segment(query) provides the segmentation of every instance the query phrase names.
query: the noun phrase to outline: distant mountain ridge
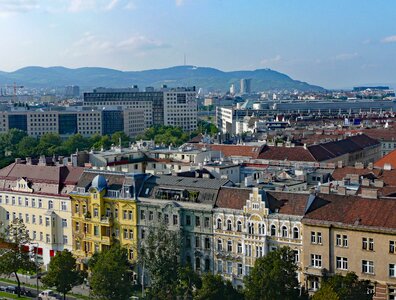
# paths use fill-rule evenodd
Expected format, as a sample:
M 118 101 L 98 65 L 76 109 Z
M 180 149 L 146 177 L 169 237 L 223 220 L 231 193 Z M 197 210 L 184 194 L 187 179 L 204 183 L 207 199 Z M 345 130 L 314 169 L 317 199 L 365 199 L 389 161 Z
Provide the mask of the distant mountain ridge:
M 227 91 L 231 84 L 235 84 L 236 89 L 239 90 L 239 83 L 242 78 L 252 78 L 252 90 L 256 91 L 271 90 L 282 90 L 319 91 L 324 90 L 322 87 L 309 84 L 305 82 L 294 80 L 285 74 L 269 69 L 259 69 L 252 71 L 237 71 L 225 72 L 214 68 L 189 66 L 178 66 L 160 69 L 156 69 L 140 71 L 123 71 L 112 69 L 96 67 L 86 67 L 74 69 L 62 67 L 47 67 L 49 68 L 31 66 L 23 68 L 13 72 L 4 72 L 0 71 L 0 87 L 15 82 L 19 85 L 23 85 L 30 88 L 35 87 L 39 88 L 48 87 L 60 87 L 68 85 L 78 85 L 83 88 L 106 87 L 128 87 L 136 84 L 142 89 L 148 86 L 158 87 L 164 84 L 172 87 L 177 86 L 195 86 L 210 91 L 216 90 Z

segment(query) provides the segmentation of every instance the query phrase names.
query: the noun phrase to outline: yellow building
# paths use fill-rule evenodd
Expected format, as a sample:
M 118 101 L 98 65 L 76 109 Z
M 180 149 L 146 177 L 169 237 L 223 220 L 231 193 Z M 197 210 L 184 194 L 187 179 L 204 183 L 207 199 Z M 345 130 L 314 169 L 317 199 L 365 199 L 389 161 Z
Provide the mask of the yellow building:
M 137 207 L 135 194 L 136 177 L 140 175 L 128 175 L 124 173 L 111 172 L 92 170 L 85 170 L 78 183 L 76 188 L 70 195 L 72 203 L 72 222 L 73 244 L 73 251 L 80 263 L 84 263 L 95 253 L 109 248 L 112 243 L 117 240 L 128 250 L 128 255 L 130 260 L 136 260 L 137 256 Z
M 303 219 L 303 268 L 305 285 L 310 292 L 316 291 L 320 286 L 323 276 L 338 274 L 344 275 L 348 272 L 354 272 L 362 279 L 370 280 L 372 284 L 373 300 L 396 300 L 396 200 L 391 198 L 375 199 L 368 199 L 357 196 L 344 196 L 332 194 L 318 194 L 315 199 L 317 209 L 307 213 Z

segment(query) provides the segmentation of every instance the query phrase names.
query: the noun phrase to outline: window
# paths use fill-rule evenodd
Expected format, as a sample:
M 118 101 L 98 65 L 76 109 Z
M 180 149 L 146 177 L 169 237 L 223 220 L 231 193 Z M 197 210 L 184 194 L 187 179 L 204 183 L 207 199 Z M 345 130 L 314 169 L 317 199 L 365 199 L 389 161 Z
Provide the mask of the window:
M 322 244 L 322 233 L 321 232 L 317 232 L 317 242 L 318 244 Z
M 299 239 L 299 229 L 296 227 L 294 227 L 293 230 L 293 238 L 295 239 Z
M 232 247 L 233 249 L 232 245 L 232 241 L 228 240 L 230 241 L 227 241 L 227 250 L 228 252 L 232 252 Z
M 37 236 L 37 235 L 36 231 L 33 231 L 33 234 L 32 239 L 35 240 L 36 240 Z
M 39 217 L 39 224 L 41 225 L 43 223 L 43 219 L 41 215 Z
M 242 243 L 238 243 L 237 246 L 237 251 L 240 255 L 242 252 Z
M 6 220 L 9 220 L 10 218 L 10 214 L 7 210 L 6 215 Z
M 311 243 L 316 243 L 316 233 L 315 232 L 311 232 Z
M 223 271 L 223 264 L 222 260 L 217 260 L 217 273 L 222 273 Z
M 276 226 L 275 225 L 271 225 L 271 236 L 275 236 L 276 234 Z
M 145 220 L 145 211 L 143 210 L 140 211 L 140 216 L 141 220 Z
M 389 264 L 389 277 L 391 277 L 395 278 L 396 276 L 396 264 Z
M 51 242 L 50 237 L 50 235 L 48 234 L 46 234 L 46 243 L 50 243 Z
M 36 224 L 36 215 L 33 214 L 32 217 L 32 223 L 35 224 Z
M 254 234 L 254 224 L 249 222 L 248 225 L 248 233 L 250 234 Z
M 29 214 L 25 214 L 25 222 L 28 223 L 30 222 L 29 218 Z
M 205 260 L 205 271 L 210 271 L 210 261 L 207 257 Z
M 372 238 L 362 238 L 362 249 L 365 250 L 374 251 L 374 242 Z
M 46 226 L 50 226 L 50 221 L 49 217 L 46 217 L 45 220 L 45 224 Z
M 169 215 L 168 214 L 164 214 L 164 221 L 167 225 L 169 222 Z
M 338 234 L 336 236 L 336 246 L 337 246 L 341 247 L 342 245 L 342 241 L 341 236 L 342 235 Z
M 149 211 L 149 221 L 153 221 L 153 211 Z
M 313 254 L 311 254 L 311 266 L 317 268 L 321 268 L 322 266 L 322 259 L 321 255 Z
M 190 215 L 186 215 L 186 224 L 187 226 L 191 226 L 191 216 Z
M 388 288 L 389 300 L 396 300 L 396 287 L 394 286 L 392 286 Z
M 123 210 L 123 219 L 127 219 L 127 211 L 125 210 Z
M 129 239 L 133 240 L 134 238 L 133 234 L 133 230 L 129 230 Z
M 228 274 L 232 274 L 233 263 L 231 261 L 227 261 L 227 272 Z
M 217 242 L 217 249 L 218 251 L 222 251 L 223 249 L 222 245 L 222 241 L 220 238 Z
M 293 250 L 294 254 L 294 262 L 297 263 L 299 262 L 299 251 L 297 250 Z
M 240 232 L 242 231 L 242 222 L 238 220 L 237 223 L 237 231 Z
M 50 200 L 48 202 L 48 209 L 53 209 L 53 202 L 54 201 Z
M 220 218 L 218 218 L 217 221 L 217 227 L 216 225 L 217 229 L 221 229 L 222 227 L 222 222 Z
M 317 277 L 312 277 L 309 281 L 309 289 L 313 291 L 315 291 L 319 289 L 319 278 Z
M 145 237 L 145 230 L 143 229 L 141 229 L 141 238 L 144 239 Z
M 265 234 L 265 225 L 261 223 L 258 225 L 259 233 L 260 234 Z
M 337 269 L 346 270 L 348 269 L 348 259 L 344 257 L 336 257 L 336 267 Z
M 286 226 L 282 226 L 282 237 L 287 237 L 288 235 L 288 231 Z
M 63 201 L 61 203 L 61 209 L 62 211 L 66 211 L 67 209 L 67 202 Z
M 209 238 L 205 238 L 205 249 L 208 250 L 210 249 L 210 239 Z
M 97 236 L 99 235 L 99 226 L 95 225 L 94 228 L 94 235 Z
M 311 232 L 311 243 L 316 244 L 322 244 L 322 233 L 320 232 Z
M 343 235 L 343 240 L 342 238 L 343 243 L 343 247 L 348 247 L 348 239 L 347 235 Z
M 238 263 L 237 266 L 237 274 L 238 276 L 242 276 L 243 272 L 243 267 L 241 263 Z
M 395 241 L 389 241 L 389 253 L 395 253 Z
M 78 233 L 80 227 L 79 224 L 79 222 L 76 222 L 75 225 L 75 229 Z M 40 217 L 41 217 L 41 216 L 40 215 Z
M 198 226 L 196 227 L 200 226 L 200 218 L 201 217 L 197 216 L 195 218 L 195 226 Z
M 42 199 L 38 199 L 38 207 L 41 208 L 42 208 Z
M 32 203 L 32 207 L 35 207 L 36 206 L 36 202 L 34 198 L 33 197 L 31 201 Z
M 204 223 L 204 227 L 207 228 L 211 225 L 209 224 L 210 222 L 209 217 L 205 217 Z
M 178 225 L 178 216 L 177 215 L 173 215 L 173 225 Z
M 371 261 L 363 260 L 362 263 L 362 271 L 363 273 L 374 274 L 374 265 L 373 261 Z
M 132 220 L 133 218 L 133 211 L 129 210 L 128 212 L 128 216 L 129 220 Z
M 245 243 L 245 254 L 247 257 L 251 257 L 252 255 L 252 245 L 248 244 L 247 246 Z
M 75 213 L 78 214 L 79 212 L 79 204 L 75 204 Z
M 200 259 L 198 256 L 195 260 L 195 266 L 197 271 L 199 271 L 201 268 L 200 263 Z
M 256 257 L 260 257 L 264 256 L 264 254 L 263 247 L 261 246 L 256 246 Z
M 62 219 L 62 227 L 66 228 L 67 226 L 67 219 Z
M 198 236 L 196 236 L 195 239 L 195 246 L 196 248 L 200 248 L 200 240 Z
M 232 230 L 232 224 L 231 220 L 227 220 L 227 230 L 230 231 Z
M 25 198 L 25 206 L 27 207 L 29 205 L 29 201 L 28 198 Z
M 63 244 L 68 244 L 68 239 L 67 235 L 63 235 Z
M 129 260 L 132 260 L 134 256 L 134 252 L 133 249 L 129 249 L 128 252 L 128 256 Z

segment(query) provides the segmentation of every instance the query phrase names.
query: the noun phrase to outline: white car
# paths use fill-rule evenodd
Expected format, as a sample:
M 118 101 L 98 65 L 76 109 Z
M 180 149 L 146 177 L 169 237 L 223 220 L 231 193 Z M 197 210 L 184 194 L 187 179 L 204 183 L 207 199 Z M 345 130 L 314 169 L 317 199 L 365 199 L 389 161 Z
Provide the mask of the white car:
M 39 300 L 56 300 L 58 299 L 58 295 L 57 294 L 56 295 L 54 291 L 50 290 L 45 290 L 41 292 L 38 297 Z

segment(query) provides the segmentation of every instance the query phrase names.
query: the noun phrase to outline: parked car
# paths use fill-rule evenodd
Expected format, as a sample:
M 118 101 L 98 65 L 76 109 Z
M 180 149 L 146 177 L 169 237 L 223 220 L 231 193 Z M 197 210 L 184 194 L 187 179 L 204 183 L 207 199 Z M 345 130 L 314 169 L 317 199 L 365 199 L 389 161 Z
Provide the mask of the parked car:
M 12 293 L 16 294 L 17 290 L 17 287 L 13 286 L 7 286 L 6 288 L 6 292 Z
M 0 291 L 4 291 L 5 293 L 6 290 L 6 286 L 0 286 Z
M 45 290 L 40 293 L 39 292 L 38 299 L 41 300 L 58 300 L 59 298 L 59 297 L 54 291 L 50 290 Z

